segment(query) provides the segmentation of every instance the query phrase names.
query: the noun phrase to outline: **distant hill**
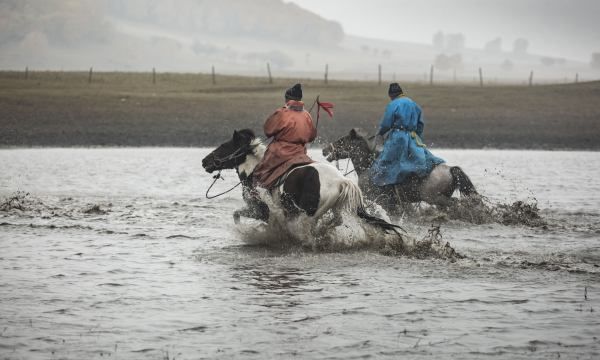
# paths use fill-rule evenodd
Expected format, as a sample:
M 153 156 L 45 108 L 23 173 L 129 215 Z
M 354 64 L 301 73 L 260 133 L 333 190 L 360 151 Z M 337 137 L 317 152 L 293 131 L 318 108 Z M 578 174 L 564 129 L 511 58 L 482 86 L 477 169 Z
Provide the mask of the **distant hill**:
M 46 42 L 51 45 L 79 45 L 84 43 L 112 41 L 115 35 L 107 16 L 120 19 L 187 33 L 192 36 L 201 35 L 231 36 L 281 42 L 308 43 L 328 46 L 337 44 L 343 40 L 344 32 L 339 24 L 322 18 L 291 3 L 285 3 L 281 0 L 126 0 L 80 0 L 76 1 L 62 0 L 0 0 L 0 45 L 11 43 L 19 43 L 33 37 L 39 42 Z
M 126 0 L 109 0 L 108 12 L 113 16 L 118 18 L 145 23 L 182 31 L 186 31 L 192 34 L 208 34 L 220 36 L 230 36 L 252 38 L 256 38 L 281 42 L 306 43 L 329 46 L 338 44 L 345 36 L 341 26 L 337 22 L 328 21 L 313 13 L 303 9 L 292 3 L 285 3 L 281 0 Z
M 428 82 L 430 66 L 435 65 L 435 80 L 444 81 L 478 82 L 478 68 L 482 67 L 487 82 L 505 81 L 526 83 L 531 71 L 535 69 L 535 79 L 573 80 L 578 72 L 583 80 L 599 76 L 588 64 L 524 53 L 516 54 L 505 51 L 491 42 L 487 49 L 466 48 L 460 34 L 448 34 L 446 43 L 455 45 L 442 47 L 433 45 L 379 40 L 346 35 L 340 25 L 282 0 L 0 0 L 0 69 L 21 70 L 27 67 L 33 70 L 81 70 L 91 68 L 108 71 L 149 71 L 154 68 L 161 72 L 209 72 L 214 65 L 218 73 L 260 76 L 266 75 L 266 62 L 272 68 L 274 76 L 296 78 L 321 77 L 327 63 L 331 79 L 375 80 L 378 76 L 378 65 L 382 66 L 382 81 L 403 80 Z
M 219 71 L 245 73 L 254 71 L 255 66 L 264 70 L 265 63 L 270 61 L 275 70 L 296 67 L 299 48 L 309 47 L 310 51 L 338 46 L 345 39 L 343 29 L 338 23 L 326 20 L 311 12 L 281 0 L 80 0 L 0 0 L 0 69 L 18 69 L 28 66 L 45 69 L 80 69 L 93 66 L 109 70 L 147 70 L 150 66 L 173 71 L 207 71 L 209 64 L 216 64 Z M 307 50 L 300 50 L 302 59 Z

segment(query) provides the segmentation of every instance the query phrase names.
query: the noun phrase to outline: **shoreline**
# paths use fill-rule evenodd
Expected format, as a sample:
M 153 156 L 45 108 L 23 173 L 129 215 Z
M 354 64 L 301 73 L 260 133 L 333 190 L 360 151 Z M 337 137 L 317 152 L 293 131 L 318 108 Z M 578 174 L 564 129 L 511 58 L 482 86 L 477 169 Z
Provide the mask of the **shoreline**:
M 90 84 L 77 73 L 37 73 L 35 79 L 16 78 L 14 73 L 0 72 L 0 148 L 63 147 L 212 147 L 229 139 L 234 129 L 250 128 L 262 136 L 262 126 L 266 118 L 283 103 L 283 92 L 296 80 L 274 79 L 273 85 L 260 78 L 234 77 L 220 77 L 217 84 L 213 86 L 210 76 L 189 74 L 163 74 L 155 84 L 148 80 L 152 75 L 140 73 L 98 73 Z M 425 121 L 424 141 L 430 149 L 511 149 L 559 151 L 600 150 L 600 81 L 575 84 L 532 86 L 475 86 L 462 84 L 433 86 L 415 83 L 401 83 L 406 93 L 422 107 Z M 388 101 L 387 85 L 368 82 L 332 81 L 326 85 L 321 81 L 304 79 L 303 84 L 306 107 L 310 108 L 316 97 L 335 104 L 335 116 L 332 120 L 322 113 L 318 130 L 323 142 L 334 140 L 348 133 L 351 128 L 359 127 L 373 134 Z
M 77 145 L 71 146 L 67 145 L 63 146 L 59 145 L 55 146 L 50 146 L 32 145 L 30 146 L 0 146 L 0 151 L 21 150 L 92 150 L 100 149 L 98 150 L 139 149 L 171 149 L 175 150 L 180 149 L 212 149 L 216 146 L 198 146 L 192 145 L 188 146 L 166 145 L 142 145 L 138 146 L 100 145 Z M 592 152 L 590 153 L 600 152 L 600 149 L 572 148 L 521 148 L 517 147 L 507 148 L 485 147 L 481 148 L 471 148 L 427 147 L 431 151 L 483 151 L 514 151 L 537 152 Z M 321 150 L 323 146 L 315 146 L 308 150 Z

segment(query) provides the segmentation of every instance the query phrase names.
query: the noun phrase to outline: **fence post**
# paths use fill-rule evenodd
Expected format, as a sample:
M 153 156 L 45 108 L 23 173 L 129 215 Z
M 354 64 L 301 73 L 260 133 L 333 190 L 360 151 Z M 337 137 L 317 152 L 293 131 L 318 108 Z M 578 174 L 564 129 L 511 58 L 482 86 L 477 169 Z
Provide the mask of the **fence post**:
M 575 83 L 577 84 L 579 81 L 579 75 L 580 74 L 576 73 L 575 78 Z
M 25 72 L 25 79 L 28 80 L 29 78 L 29 71 L 28 67 L 26 67 Z
M 431 65 L 430 70 L 430 86 L 433 86 L 434 78 L 434 67 L 435 66 Z
M 456 83 L 457 82 L 457 78 L 456 69 L 454 69 L 453 72 L 453 83 Z
M 156 71 L 154 67 L 152 70 L 152 82 L 155 86 L 156 82 Z
M 270 63 L 267 62 L 267 70 L 269 79 L 269 83 L 272 84 L 273 82 L 271 70 Z
M 378 66 L 378 85 L 381 85 L 382 83 L 382 66 L 380 63 Z
M 215 85 L 216 85 L 216 80 L 215 67 L 216 66 L 212 65 L 211 70 L 212 84 Z
M 533 69 L 530 73 L 529 80 L 529 86 L 531 87 L 533 84 L 533 76 L 534 74 Z
M 92 83 L 93 71 L 93 67 L 91 67 L 89 71 L 88 83 L 92 84 L 90 83 Z
M 324 80 L 324 82 L 327 86 L 328 82 L 328 64 L 326 64 L 325 69 Z
M 480 66 L 479 71 L 480 87 L 483 87 L 483 78 L 482 69 Z

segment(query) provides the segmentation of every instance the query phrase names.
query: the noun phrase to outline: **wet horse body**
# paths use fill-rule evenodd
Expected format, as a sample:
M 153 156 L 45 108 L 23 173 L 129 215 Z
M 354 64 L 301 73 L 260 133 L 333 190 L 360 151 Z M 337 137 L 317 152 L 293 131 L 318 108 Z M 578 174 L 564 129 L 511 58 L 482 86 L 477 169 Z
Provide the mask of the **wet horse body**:
M 460 167 L 443 164 L 435 166 L 429 175 L 421 178 L 415 176 L 411 177 L 402 185 L 379 187 L 372 183 L 370 175 L 370 168 L 377 155 L 371 146 L 367 138 L 360 129 L 352 129 L 349 134 L 327 145 L 323 150 L 323 154 L 329 162 L 348 158 L 352 161 L 356 171 L 360 188 L 368 199 L 377 202 L 388 210 L 394 210 L 397 205 L 424 201 L 433 205 L 447 206 L 451 203 L 453 193 L 458 189 L 463 196 L 477 195 L 477 191 L 469 178 Z
M 350 180 L 344 177 L 332 165 L 321 163 L 313 163 L 295 167 L 282 177 L 271 191 L 271 196 L 274 204 L 282 209 L 286 218 L 293 218 L 303 213 L 315 221 L 331 209 L 334 214 L 334 222 L 341 221 L 340 214 L 342 210 L 353 211 L 362 219 L 385 230 L 395 231 L 396 226 L 368 214 L 364 209 L 361 189 Z M 264 156 L 266 148 L 251 130 L 246 129 L 235 132 L 232 139 L 224 143 L 204 158 L 201 164 L 208 173 L 225 169 L 236 169 L 243 187 L 243 197 L 247 207 L 234 212 L 234 219 L 237 223 L 241 216 L 268 221 L 270 214 L 269 206 L 264 202 L 254 184 L 253 172 Z

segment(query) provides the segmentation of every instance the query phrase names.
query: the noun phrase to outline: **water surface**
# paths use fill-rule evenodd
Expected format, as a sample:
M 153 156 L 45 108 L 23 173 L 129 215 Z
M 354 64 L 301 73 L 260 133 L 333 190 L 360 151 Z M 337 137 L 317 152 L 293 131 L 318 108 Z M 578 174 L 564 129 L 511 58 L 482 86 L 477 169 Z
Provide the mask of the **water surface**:
M 483 194 L 495 202 L 536 201 L 548 227 L 506 226 L 496 223 L 477 225 L 455 220 L 442 223 L 443 238 L 468 259 L 455 261 L 384 256 L 374 249 L 326 253 L 294 247 L 270 248 L 246 245 L 244 233 L 235 228 L 230 214 L 242 204 L 239 188 L 217 200 L 207 201 L 203 195 L 212 178 L 201 169 L 201 160 L 209 149 L 21 149 L 0 151 L 0 198 L 6 198 L 19 191 L 26 193 L 20 210 L 0 211 L 0 356 L 7 359 L 98 358 L 152 359 L 277 358 L 431 358 L 598 358 L 600 351 L 600 205 L 600 155 L 596 152 L 580 152 L 437 150 L 451 164 L 460 164 Z M 430 226 L 417 219 L 397 219 L 416 237 L 424 236 Z M 223 191 L 237 182 L 232 170 L 216 185 Z

